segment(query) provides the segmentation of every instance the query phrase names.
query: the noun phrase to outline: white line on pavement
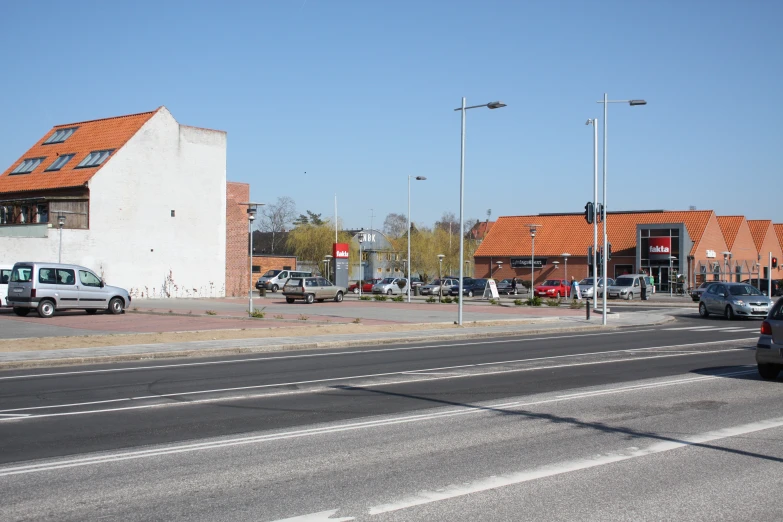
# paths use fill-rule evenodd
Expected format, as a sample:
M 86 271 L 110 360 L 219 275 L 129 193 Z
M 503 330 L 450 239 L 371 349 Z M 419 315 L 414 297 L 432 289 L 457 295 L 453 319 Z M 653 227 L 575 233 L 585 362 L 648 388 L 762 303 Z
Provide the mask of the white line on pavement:
M 472 368 L 579 357 L 624 353 L 637 354 L 641 352 L 659 350 L 666 348 L 734 343 L 744 340 L 735 340 L 713 341 L 654 347 L 643 349 L 628 349 L 523 359 L 431 368 L 349 376 L 270 384 L 182 392 L 131 397 L 76 403 L 28 407 L 0 410 L 0 413 L 10 413 L 43 410 L 47 410 L 135 401 L 168 399 L 199 395 L 296 386 L 400 375 L 408 373 L 419 373 Z M 475 376 L 580 366 L 595 364 L 606 364 L 638 360 L 691 355 L 691 352 L 679 353 L 666 352 L 662 355 L 624 360 L 594 361 L 580 363 L 484 372 Z M 102 413 L 162 406 L 157 403 L 123 408 L 116 408 L 36 415 L 29 418 L 37 418 L 94 413 Z M 442 374 L 441 379 L 457 378 L 474 376 L 474 374 Z M 199 401 L 176 402 L 177 405 L 190 405 L 202 403 Z M 735 349 L 696 352 L 700 354 L 715 353 L 734 350 Z M 233 400 L 229 398 L 221 398 L 218 400 Z M 397 384 L 385 382 L 381 385 Z M 243 399 L 255 397 L 243 396 Z M 272 394 L 261 395 L 267 397 Z
M 419 492 L 414 495 L 396 501 L 371 508 L 369 514 L 374 515 L 396 511 L 412 507 L 468 495 L 580 470 L 592 468 L 636 458 L 662 453 L 688 446 L 697 446 L 723 439 L 744 435 L 783 426 L 783 417 L 779 417 L 708 432 L 676 440 L 668 440 L 656 443 L 644 449 L 632 448 L 576 460 L 547 465 L 525 471 L 484 478 L 465 485 L 451 486 L 436 490 Z
M 566 396 L 527 402 L 519 401 L 485 405 L 466 406 L 432 413 L 407 415 L 369 421 L 361 421 L 324 427 L 302 429 L 274 434 L 238 437 L 208 442 L 179 444 L 162 448 L 101 454 L 94 456 L 60 460 L 0 468 L 0 477 L 5 476 L 117 462 L 134 459 L 146 458 L 217 449 L 241 445 L 261 443 L 364 429 L 421 422 L 442 418 L 491 412 L 498 409 L 521 408 L 563 402 L 592 396 L 598 393 L 608 395 L 666 386 L 715 380 L 738 374 L 737 371 L 728 373 L 686 378 L 642 385 L 635 385 Z

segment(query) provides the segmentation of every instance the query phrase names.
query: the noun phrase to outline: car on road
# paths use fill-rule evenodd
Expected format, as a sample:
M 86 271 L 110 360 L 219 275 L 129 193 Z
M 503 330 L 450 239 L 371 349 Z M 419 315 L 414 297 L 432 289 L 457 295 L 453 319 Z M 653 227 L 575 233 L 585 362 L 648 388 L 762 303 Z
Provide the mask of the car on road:
M 700 296 L 699 311 L 700 316 L 706 318 L 711 314 L 722 315 L 731 320 L 743 317 L 766 317 L 772 305 L 772 300 L 751 285 L 744 283 L 717 282 L 708 286 L 707 290 Z
M 591 277 L 589 278 L 585 278 L 578 282 L 582 298 L 589 299 L 593 297 L 593 278 Z M 597 282 L 598 292 L 598 297 L 602 297 L 602 290 L 604 286 L 603 278 L 598 278 L 598 284 Z M 608 277 L 608 282 L 609 286 L 614 285 L 614 280 Z
M 361 289 L 362 293 L 372 293 L 372 287 L 376 284 L 382 280 L 377 278 L 369 280 L 361 281 L 362 285 Z M 355 294 L 359 294 L 359 282 L 350 284 L 347 290 Z
M 758 372 L 763 379 L 772 380 L 776 379 L 783 369 L 783 299 L 778 299 L 770 311 L 766 319 L 762 322 L 760 336 L 757 342 L 755 356 L 758 368 Z
M 500 281 L 497 285 L 497 289 L 499 294 L 515 295 L 528 293 L 527 286 L 526 288 L 518 278 L 517 280 L 516 291 L 512 291 L 512 278 L 508 278 Z
M 534 296 L 555 298 L 566 297 L 570 296 L 570 285 L 566 279 L 548 279 L 541 284 L 535 287 Z
M 256 284 L 256 288 L 260 290 L 264 288 L 273 292 L 277 292 L 281 288 L 283 288 L 288 278 L 293 277 L 299 277 L 297 278 L 313 276 L 311 272 L 302 271 L 280 270 L 270 270 L 259 278 Z
M 691 291 L 691 297 L 694 302 L 699 302 L 702 294 L 710 285 L 716 283 L 716 281 L 705 281 L 696 288 Z
M 387 277 L 372 286 L 372 294 L 401 295 L 407 293 L 407 281 L 405 278 Z
M 338 302 L 342 302 L 346 289 L 340 286 L 335 285 L 328 280 L 322 277 L 292 277 L 287 280 L 283 288 L 283 294 L 286 298 L 286 302 L 290 304 L 300 299 L 305 301 L 306 304 L 311 304 L 315 301 L 322 302 L 328 299 Z
M 746 279 L 741 282 L 749 284 L 760 290 L 763 294 L 767 295 L 769 288 L 770 279 L 760 278 L 753 278 L 748 280 Z M 781 281 L 773 279 L 771 282 L 772 284 L 772 296 L 783 296 L 783 286 L 781 286 Z
M 634 296 L 641 297 L 641 279 L 648 276 L 644 274 L 627 274 L 619 277 L 611 284 L 606 288 L 607 298 L 620 298 L 628 300 L 634 299 Z M 648 284 L 647 291 L 651 293 L 651 290 Z
M 66 309 L 83 309 L 89 314 L 93 314 L 102 309 L 107 310 L 114 314 L 121 314 L 130 303 L 131 298 L 127 290 L 108 285 L 89 268 L 77 265 L 43 262 L 20 262 L 13 265 L 8 286 L 8 302 L 18 316 L 27 316 L 31 310 L 36 310 L 41 319 L 52 317 L 56 311 Z
M 7 291 L 12 269 L 12 265 L 4 265 L 0 264 L 0 307 L 7 305 Z
M 449 294 L 451 287 L 458 284 L 458 279 L 446 278 L 448 279 L 437 279 L 421 287 L 421 295 L 438 295 L 441 291 L 444 296 Z
M 477 296 L 482 296 L 488 283 L 488 279 L 478 278 L 480 279 L 471 279 L 463 282 L 463 296 L 472 297 Z M 459 296 L 459 282 L 457 281 L 455 285 L 451 287 L 449 294 L 452 296 Z

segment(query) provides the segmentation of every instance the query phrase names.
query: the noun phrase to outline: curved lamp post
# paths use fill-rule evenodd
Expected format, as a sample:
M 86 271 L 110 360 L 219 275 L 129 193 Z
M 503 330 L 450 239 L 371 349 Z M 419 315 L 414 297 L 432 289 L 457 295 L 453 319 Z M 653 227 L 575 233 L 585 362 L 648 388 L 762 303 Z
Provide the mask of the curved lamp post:
M 411 232 L 411 174 L 408 177 L 408 211 L 407 236 L 407 301 L 411 303 L 411 277 L 410 273 L 411 261 L 411 238 L 410 240 Z M 416 176 L 414 180 L 421 181 L 428 179 L 424 176 Z

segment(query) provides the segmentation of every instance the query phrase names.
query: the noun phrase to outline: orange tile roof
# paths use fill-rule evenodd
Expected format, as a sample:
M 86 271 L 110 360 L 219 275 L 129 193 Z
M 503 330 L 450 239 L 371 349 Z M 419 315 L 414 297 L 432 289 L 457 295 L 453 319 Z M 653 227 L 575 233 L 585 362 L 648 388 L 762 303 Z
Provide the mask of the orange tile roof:
M 719 224 L 728 248 L 728 250 L 731 250 L 743 220 L 745 216 L 718 216 L 717 219 Z
M 752 237 L 757 250 L 758 252 L 762 248 L 763 242 L 770 225 L 771 225 L 771 220 L 747 220 L 748 225 L 751 231 Z
M 101 166 L 89 168 L 75 168 L 91 151 L 111 149 L 118 150 L 158 111 L 110 118 L 58 125 L 44 135 L 37 143 L 0 175 L 0 194 L 81 186 L 86 184 L 97 172 L 111 160 L 111 155 Z M 25 158 L 46 157 L 30 174 L 10 174 Z M 59 128 L 79 127 L 76 131 L 62 143 L 44 145 L 43 143 Z M 45 172 L 59 155 L 76 154 L 60 171 Z
M 773 227 L 777 237 L 781 249 L 783 249 L 783 224 L 774 224 Z
M 543 215 L 499 217 L 487 236 L 474 255 L 478 257 L 501 256 L 528 256 L 531 249 L 531 239 L 528 224 L 539 224 L 543 226 L 537 231 L 535 243 L 535 254 L 545 256 L 558 256 L 566 252 L 576 256 L 587 256 L 587 247 L 593 244 L 593 226 L 586 223 L 582 214 L 563 214 L 559 215 Z M 675 211 L 628 213 L 609 213 L 607 220 L 607 234 L 614 253 L 629 249 L 636 249 L 636 224 L 674 223 L 684 223 L 690 237 L 694 243 L 691 255 L 695 250 L 714 211 Z M 599 224 L 599 244 L 602 244 L 602 224 Z

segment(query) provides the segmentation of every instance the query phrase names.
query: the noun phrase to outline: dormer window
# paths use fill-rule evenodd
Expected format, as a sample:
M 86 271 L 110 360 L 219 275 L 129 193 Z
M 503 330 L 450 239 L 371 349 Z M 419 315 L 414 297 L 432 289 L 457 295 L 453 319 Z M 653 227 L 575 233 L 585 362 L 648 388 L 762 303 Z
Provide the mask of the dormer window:
M 78 127 L 58 129 L 47 139 L 42 144 L 51 144 L 62 143 L 72 135 Z
M 46 157 L 38 157 L 36 158 L 30 158 L 26 159 L 12 171 L 10 173 L 11 175 L 20 174 L 26 174 L 32 172 Z
M 114 151 L 114 149 L 107 150 L 93 151 L 86 156 L 82 162 L 78 164 L 76 168 L 82 168 L 95 167 L 101 165 Z
M 46 172 L 54 171 L 58 171 L 62 169 L 74 156 L 74 154 L 65 154 L 58 157 L 45 171 Z

